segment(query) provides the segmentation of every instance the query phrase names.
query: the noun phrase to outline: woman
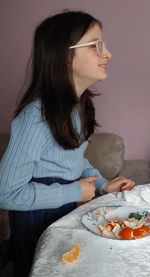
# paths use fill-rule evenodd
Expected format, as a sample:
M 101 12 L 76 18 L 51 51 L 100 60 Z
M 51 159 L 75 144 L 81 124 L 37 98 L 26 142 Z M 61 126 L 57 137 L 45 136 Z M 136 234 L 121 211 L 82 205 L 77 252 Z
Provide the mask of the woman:
M 5 209 L 9 209 L 12 247 L 13 247 L 15 276 L 22 277 L 28 276 L 32 262 L 35 248 L 38 238 L 47 226 L 75 208 L 77 202 L 85 202 L 91 200 L 95 195 L 95 190 L 104 193 L 129 189 L 134 186 L 134 182 L 127 178 L 121 177 L 108 181 L 102 176 L 98 170 L 94 169 L 84 157 L 84 153 L 90 136 L 94 131 L 96 124 L 94 107 L 92 101 L 92 93 L 87 89 L 92 85 L 107 78 L 107 63 L 112 56 L 102 38 L 102 23 L 92 16 L 82 12 L 73 11 L 59 14 L 48 18 L 41 23 L 35 31 L 32 64 L 32 72 L 31 81 L 16 111 L 12 124 L 10 141 L 0 166 L 0 206 Z

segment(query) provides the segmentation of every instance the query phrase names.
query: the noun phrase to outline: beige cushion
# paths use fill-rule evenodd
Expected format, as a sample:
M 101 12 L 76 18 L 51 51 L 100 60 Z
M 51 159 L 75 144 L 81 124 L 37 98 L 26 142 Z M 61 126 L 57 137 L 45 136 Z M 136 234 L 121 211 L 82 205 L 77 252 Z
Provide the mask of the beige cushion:
M 93 134 L 90 139 L 90 142 L 88 146 L 86 151 L 85 156 L 94 167 L 98 169 L 105 178 L 110 179 L 111 179 L 117 176 L 121 170 L 123 165 L 124 149 L 124 144 L 123 140 L 120 136 L 110 133 L 103 133 L 99 134 Z

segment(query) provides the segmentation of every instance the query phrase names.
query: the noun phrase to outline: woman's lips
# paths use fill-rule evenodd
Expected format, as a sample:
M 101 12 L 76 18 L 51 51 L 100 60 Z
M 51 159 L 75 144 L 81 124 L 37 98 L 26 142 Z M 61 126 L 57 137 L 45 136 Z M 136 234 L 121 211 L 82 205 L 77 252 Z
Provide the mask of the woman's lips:
M 104 69 L 106 69 L 107 65 L 105 64 L 101 64 L 98 66 Z

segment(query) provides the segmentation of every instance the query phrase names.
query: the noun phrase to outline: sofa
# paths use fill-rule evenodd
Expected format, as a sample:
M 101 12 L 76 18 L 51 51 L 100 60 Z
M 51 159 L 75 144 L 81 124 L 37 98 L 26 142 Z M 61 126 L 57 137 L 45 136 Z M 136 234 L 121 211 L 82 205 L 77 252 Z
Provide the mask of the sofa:
M 106 179 L 111 179 L 118 176 L 124 176 L 130 178 L 135 181 L 136 185 L 142 185 L 140 184 L 150 183 L 150 161 L 142 160 L 143 159 L 135 160 L 124 160 L 125 147 L 124 143 L 123 138 L 118 135 L 110 133 L 102 133 L 100 134 L 95 134 L 91 137 L 90 142 L 87 148 L 85 155 L 88 158 L 92 165 L 98 169 Z
M 106 179 L 111 179 L 118 176 L 125 176 L 132 179 L 138 185 L 146 183 L 150 183 L 150 162 L 145 160 L 124 160 L 125 145 L 124 144 L 123 138 L 115 134 L 109 133 L 98 133 L 92 135 L 89 141 L 89 144 L 85 153 L 85 157 L 89 160 L 91 164 L 99 170 Z M 0 242 L 4 241 L 8 241 L 9 235 L 9 230 L 8 215 L 7 211 L 0 210 Z M 0 160 L 6 148 L 9 141 L 9 134 L 0 134 Z

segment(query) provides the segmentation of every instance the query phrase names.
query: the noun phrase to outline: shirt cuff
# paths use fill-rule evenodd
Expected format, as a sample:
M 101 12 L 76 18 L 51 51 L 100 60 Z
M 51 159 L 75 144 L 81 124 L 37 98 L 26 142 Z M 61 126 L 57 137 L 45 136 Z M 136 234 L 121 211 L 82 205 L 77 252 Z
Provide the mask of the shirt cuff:
M 108 193 L 104 190 L 104 188 L 105 184 L 109 181 L 103 177 L 101 178 L 96 180 L 96 187 L 98 190 L 100 194 L 100 195 L 104 195 Z
M 100 195 L 104 195 L 108 193 L 103 189 L 103 188 L 106 183 L 106 181 L 100 189 Z

